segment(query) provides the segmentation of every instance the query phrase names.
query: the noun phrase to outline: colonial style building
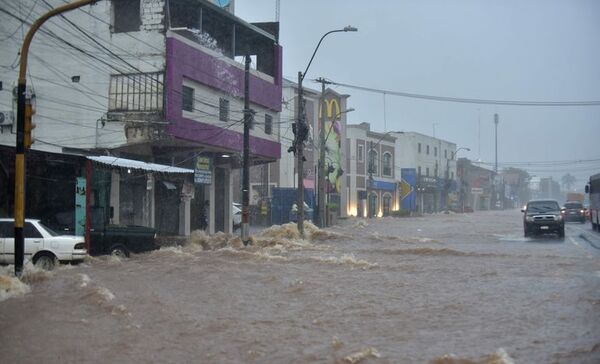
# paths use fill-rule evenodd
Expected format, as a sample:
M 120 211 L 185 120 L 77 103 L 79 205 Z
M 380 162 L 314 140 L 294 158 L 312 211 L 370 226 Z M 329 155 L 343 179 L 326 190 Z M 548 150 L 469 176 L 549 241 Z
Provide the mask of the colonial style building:
M 399 174 L 401 169 L 411 168 L 416 170 L 417 182 L 416 182 L 418 210 L 422 212 L 434 212 L 449 208 L 458 201 L 456 178 L 456 144 L 437 138 L 414 132 L 394 132 L 390 134 L 395 137 L 396 173 Z
M 399 203 L 398 184 L 396 172 L 396 158 L 395 146 L 396 138 L 389 133 L 380 133 L 371 131 L 369 123 L 364 122 L 357 125 L 348 125 L 347 132 L 347 153 L 350 157 L 346 161 L 348 193 L 348 201 L 346 208 L 349 215 L 363 217 L 388 216 L 391 212 L 399 209 Z

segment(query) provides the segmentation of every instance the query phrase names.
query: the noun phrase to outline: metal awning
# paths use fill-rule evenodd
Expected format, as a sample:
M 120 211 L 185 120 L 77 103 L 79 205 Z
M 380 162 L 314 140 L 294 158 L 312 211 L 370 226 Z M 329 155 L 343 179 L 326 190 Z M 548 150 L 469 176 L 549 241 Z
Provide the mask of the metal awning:
M 87 158 L 92 161 L 110 166 L 139 170 L 154 172 L 167 173 L 194 173 L 194 170 L 190 169 L 183 168 L 164 165 L 128 159 L 109 156 L 88 156 Z

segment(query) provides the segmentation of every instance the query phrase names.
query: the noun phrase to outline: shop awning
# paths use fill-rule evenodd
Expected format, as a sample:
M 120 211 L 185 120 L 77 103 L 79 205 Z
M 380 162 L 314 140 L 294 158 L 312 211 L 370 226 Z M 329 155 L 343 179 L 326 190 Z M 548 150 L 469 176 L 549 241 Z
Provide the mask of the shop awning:
M 88 156 L 87 158 L 95 162 L 110 166 L 138 170 L 142 170 L 151 172 L 170 173 L 194 173 L 195 170 L 183 168 L 164 165 L 128 159 L 109 156 Z

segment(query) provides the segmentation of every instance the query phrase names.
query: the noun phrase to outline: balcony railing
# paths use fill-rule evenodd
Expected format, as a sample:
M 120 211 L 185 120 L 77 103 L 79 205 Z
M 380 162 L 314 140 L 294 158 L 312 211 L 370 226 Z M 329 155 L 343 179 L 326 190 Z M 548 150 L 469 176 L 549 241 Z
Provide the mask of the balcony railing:
M 162 112 L 164 108 L 164 72 L 156 72 L 154 73 L 143 73 L 127 74 L 111 75 L 109 90 L 109 111 L 114 112 Z

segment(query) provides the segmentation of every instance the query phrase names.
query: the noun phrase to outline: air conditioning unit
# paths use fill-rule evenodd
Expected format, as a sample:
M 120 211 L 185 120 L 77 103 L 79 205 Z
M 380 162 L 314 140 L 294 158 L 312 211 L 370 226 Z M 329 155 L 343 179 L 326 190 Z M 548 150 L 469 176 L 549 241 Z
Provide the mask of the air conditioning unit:
M 0 126 L 5 126 L 12 125 L 14 122 L 14 115 L 13 111 L 0 111 Z

